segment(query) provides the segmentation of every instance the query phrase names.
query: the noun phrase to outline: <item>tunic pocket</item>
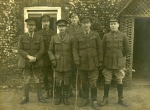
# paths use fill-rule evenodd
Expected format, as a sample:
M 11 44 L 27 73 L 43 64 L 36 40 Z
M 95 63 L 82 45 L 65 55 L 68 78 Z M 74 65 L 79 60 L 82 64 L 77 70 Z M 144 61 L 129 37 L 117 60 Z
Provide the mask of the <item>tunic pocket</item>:
M 95 66 L 98 67 L 99 65 L 98 56 L 95 56 L 93 55 Z
M 61 69 L 61 65 L 60 58 L 62 56 L 58 55 L 55 55 L 56 61 L 56 70 L 60 71 L 59 70 Z
M 55 48 L 56 52 L 58 50 L 60 50 L 60 42 L 55 42 Z
M 36 40 L 34 49 L 40 49 L 40 43 L 41 42 L 37 41 Z
M 95 48 L 96 48 L 96 37 L 94 36 L 95 37 L 91 37 L 90 40 L 90 47 Z
M 23 48 L 26 49 L 30 49 L 30 45 L 29 41 L 23 41 Z
M 106 39 L 106 47 L 112 47 L 113 46 L 112 41 L 111 39 Z
M 123 39 L 119 39 L 119 40 L 118 44 L 119 42 L 118 46 L 120 47 L 123 47 Z
M 119 54 L 118 52 L 118 67 L 124 67 L 125 65 L 125 57 L 122 56 L 124 55 L 120 52 Z
M 85 39 L 79 39 L 78 42 L 79 49 L 87 48 L 86 47 Z
M 64 42 L 64 49 L 66 50 L 70 50 L 71 47 L 69 42 Z

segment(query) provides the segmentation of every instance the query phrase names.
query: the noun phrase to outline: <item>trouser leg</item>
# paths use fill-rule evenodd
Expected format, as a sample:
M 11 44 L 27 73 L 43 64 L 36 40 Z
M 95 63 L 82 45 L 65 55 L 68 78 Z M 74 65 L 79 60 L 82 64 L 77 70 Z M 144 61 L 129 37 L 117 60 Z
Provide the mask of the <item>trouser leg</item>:
M 24 93 L 23 98 L 20 103 L 20 104 L 24 104 L 28 102 L 29 100 L 29 86 L 31 85 L 28 84 L 24 84 Z
M 37 95 L 38 102 L 45 103 L 46 103 L 46 102 L 43 97 L 42 94 L 42 85 L 40 83 L 36 83 Z
M 36 85 L 34 86 L 36 86 L 37 96 L 38 102 L 45 103 L 46 103 L 46 102 L 42 95 L 42 81 L 41 80 L 43 79 L 42 75 L 41 68 L 36 68 L 32 70 L 34 77 Z
M 104 79 L 105 77 L 104 91 L 103 101 L 99 104 L 102 106 L 103 106 L 107 104 L 108 104 L 108 98 L 110 86 L 111 80 L 112 80 L 113 70 L 104 69 L 103 71 Z
M 108 104 L 108 98 L 110 86 L 110 84 L 104 84 L 104 93 L 103 100 L 100 105 L 103 105 L 101 106 Z
M 56 92 L 55 105 L 59 105 L 61 103 L 62 99 L 62 87 L 60 86 L 56 86 Z
M 20 104 L 24 104 L 28 102 L 29 100 L 29 93 L 30 83 L 29 85 L 31 74 L 31 69 L 23 69 L 24 83 L 24 89 L 23 98 L 20 103 Z
M 68 85 L 64 85 L 63 88 L 63 101 L 65 105 L 69 105 L 68 96 L 68 90 L 69 86 Z
M 128 106 L 127 102 L 124 101 L 123 96 L 123 84 L 117 84 L 118 96 L 118 104 L 119 104 L 125 107 L 129 107 Z

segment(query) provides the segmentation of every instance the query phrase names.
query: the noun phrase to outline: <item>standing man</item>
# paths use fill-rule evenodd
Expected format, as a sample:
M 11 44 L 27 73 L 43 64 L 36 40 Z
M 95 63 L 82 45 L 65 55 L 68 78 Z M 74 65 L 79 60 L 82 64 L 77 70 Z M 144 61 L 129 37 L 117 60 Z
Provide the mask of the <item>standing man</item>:
M 53 71 L 51 63 L 49 59 L 48 52 L 49 45 L 51 38 L 55 33 L 52 29 L 49 28 L 50 24 L 50 16 L 48 15 L 44 15 L 41 17 L 42 29 L 37 33 L 43 37 L 44 47 L 45 51 L 44 49 L 44 53 L 42 57 L 44 62 L 44 67 L 42 71 L 44 75 L 43 79 L 44 87 L 46 92 L 45 99 L 48 99 L 50 95 L 49 93 L 49 89 L 51 92 L 51 96 L 52 94 L 53 89 L 52 91 L 53 86 L 52 88 L 53 84 Z
M 112 79 L 112 77 L 113 73 L 116 77 L 117 84 L 118 96 L 118 104 L 122 105 L 123 106 L 127 106 L 123 99 L 123 86 L 122 81 L 125 76 L 125 73 L 123 69 L 125 68 L 125 58 L 129 51 L 129 46 L 127 36 L 118 30 L 119 26 L 118 20 L 115 18 L 114 18 L 110 20 L 110 26 L 111 32 L 108 33 L 104 35 L 102 42 L 103 49 L 104 55 L 104 64 L 105 70 L 104 68 L 103 73 L 105 80 L 104 88 L 104 92 L 103 103 L 102 101 L 101 105 L 106 105 L 108 102 L 108 97 L 110 85 L 110 83 Z
M 24 34 L 19 38 L 18 45 L 18 52 L 20 56 L 20 57 L 19 61 L 18 66 L 22 68 L 23 72 L 24 80 L 24 95 L 22 101 L 21 100 L 20 104 L 24 104 L 28 102 L 29 100 L 29 84 L 31 76 L 33 76 L 35 80 L 37 92 L 37 98 L 39 102 L 45 103 L 46 101 L 42 98 L 41 91 L 41 82 L 42 74 L 41 70 L 43 66 L 43 63 L 42 56 L 44 52 L 44 44 L 41 36 L 35 33 L 34 31 L 36 27 L 36 23 L 35 19 L 30 18 L 25 20 L 26 24 L 27 23 L 28 32 Z
M 56 85 L 56 93 L 57 97 L 55 103 L 55 105 L 59 105 L 63 98 L 63 102 L 65 105 L 69 105 L 68 96 L 68 90 L 70 78 L 72 76 L 73 64 L 72 46 L 73 42 L 73 37 L 67 34 L 65 31 L 67 27 L 67 21 L 65 20 L 58 20 L 56 23 L 60 32 L 60 33 L 52 37 L 49 48 L 49 57 L 52 63 L 53 68 L 55 69 Z M 63 95 L 62 93 L 63 91 Z
M 76 34 L 81 32 L 82 30 L 81 25 L 79 25 L 79 14 L 74 12 L 69 14 L 69 19 L 70 23 L 66 30 L 67 33 L 73 36 L 76 36 Z M 70 79 L 70 83 L 68 92 L 68 96 L 72 96 L 73 94 L 72 89 L 73 91 L 73 85 L 74 87 L 76 80 L 75 82 L 76 78 L 76 69 L 74 66 L 73 73 L 73 74 L 71 78 Z M 80 78 L 78 76 L 78 83 L 77 87 L 78 85 L 79 95 L 82 96 L 82 87 Z
M 80 19 L 81 25 L 83 29 L 83 31 L 77 34 L 74 39 L 75 39 L 74 42 L 73 54 L 76 67 L 78 68 L 78 70 L 82 83 L 83 92 L 83 96 L 84 100 L 83 101 L 80 105 L 81 107 L 87 105 L 89 102 L 89 86 L 88 84 L 90 83 L 91 90 L 91 94 L 92 104 L 95 109 L 98 106 L 97 101 L 97 87 L 96 82 L 98 78 L 98 67 L 99 69 L 102 65 L 102 61 L 103 57 L 101 41 L 99 34 L 97 32 L 93 31 L 90 29 L 92 22 L 91 18 L 89 17 L 84 17 Z

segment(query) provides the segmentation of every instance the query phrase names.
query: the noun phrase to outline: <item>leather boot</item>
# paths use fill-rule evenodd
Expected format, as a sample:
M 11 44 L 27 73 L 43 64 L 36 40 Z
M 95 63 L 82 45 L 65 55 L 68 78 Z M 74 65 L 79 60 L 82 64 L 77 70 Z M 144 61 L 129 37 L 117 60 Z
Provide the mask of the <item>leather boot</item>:
M 93 88 L 91 88 L 91 93 L 92 105 L 95 109 L 98 109 L 98 105 L 99 106 L 97 102 L 97 88 L 95 87 Z
M 23 98 L 20 103 L 20 104 L 24 104 L 28 102 L 29 102 L 29 86 L 31 85 L 28 84 L 24 84 L 24 94 Z
M 56 88 L 56 92 L 55 105 L 59 105 L 61 103 L 62 99 L 62 90 L 61 86 L 57 87 Z
M 45 99 L 49 99 L 50 98 L 49 91 L 46 91 L 45 98 Z
M 41 93 L 41 84 L 40 83 L 36 83 L 37 93 L 37 98 L 38 102 L 42 103 L 46 103 L 45 99 L 44 98 Z
M 68 97 L 72 97 L 73 95 L 72 88 L 70 86 L 68 89 Z
M 128 107 L 128 104 L 124 101 L 123 96 L 123 84 L 117 84 L 118 98 L 118 104 L 119 104 L 125 107 Z
M 66 85 L 64 85 L 63 90 L 63 102 L 65 105 L 69 105 L 68 96 L 68 86 Z
M 85 106 L 89 104 L 89 87 L 87 85 L 83 85 L 83 100 L 79 106 L 80 107 Z
M 103 101 L 99 104 L 102 106 L 106 105 L 107 103 L 108 105 L 108 97 L 110 86 L 110 84 L 104 84 L 104 92 Z
M 28 102 L 29 102 L 29 97 L 23 97 L 23 98 L 20 103 L 20 104 L 24 104 Z

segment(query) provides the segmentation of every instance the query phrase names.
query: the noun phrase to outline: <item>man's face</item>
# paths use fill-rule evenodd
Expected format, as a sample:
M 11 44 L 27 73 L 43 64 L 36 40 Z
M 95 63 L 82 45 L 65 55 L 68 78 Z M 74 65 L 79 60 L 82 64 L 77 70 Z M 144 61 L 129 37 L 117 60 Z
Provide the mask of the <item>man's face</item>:
M 66 26 L 64 25 L 60 26 L 58 26 L 58 28 L 60 32 L 60 33 L 64 33 L 66 29 Z
M 70 18 L 71 23 L 77 25 L 79 21 L 79 17 L 78 16 L 74 16 Z
M 34 31 L 36 27 L 35 24 L 27 24 L 28 32 L 33 32 Z
M 118 31 L 119 25 L 119 23 L 117 22 L 110 22 L 110 27 L 111 31 Z
M 50 22 L 51 21 L 45 20 L 43 21 L 42 22 L 42 28 L 47 29 L 49 28 Z
M 87 31 L 90 30 L 91 24 L 91 22 L 82 22 L 81 25 L 83 29 L 83 30 Z

